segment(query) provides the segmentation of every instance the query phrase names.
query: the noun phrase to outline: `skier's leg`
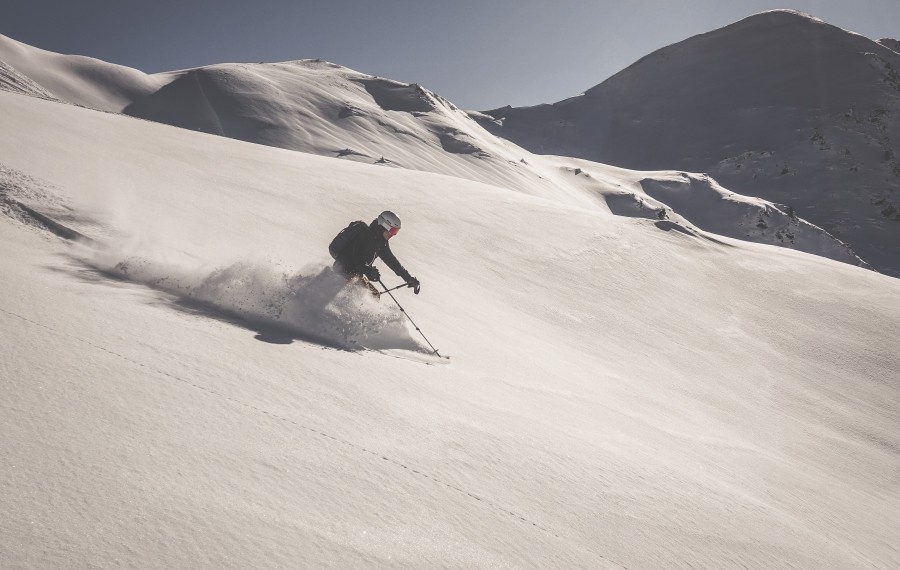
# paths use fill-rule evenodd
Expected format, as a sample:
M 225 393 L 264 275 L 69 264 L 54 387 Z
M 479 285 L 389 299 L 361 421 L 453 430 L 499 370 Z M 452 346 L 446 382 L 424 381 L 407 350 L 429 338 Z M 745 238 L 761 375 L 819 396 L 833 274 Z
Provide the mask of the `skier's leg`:
M 365 277 L 361 277 L 361 280 L 365 285 L 369 291 L 377 300 L 381 300 L 380 299 L 381 292 L 376 288 L 374 284 Z

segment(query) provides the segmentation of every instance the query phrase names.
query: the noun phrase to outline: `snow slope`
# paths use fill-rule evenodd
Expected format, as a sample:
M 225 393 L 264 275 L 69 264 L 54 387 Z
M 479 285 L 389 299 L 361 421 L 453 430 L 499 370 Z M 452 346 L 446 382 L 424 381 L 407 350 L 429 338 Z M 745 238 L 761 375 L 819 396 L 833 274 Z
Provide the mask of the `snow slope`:
M 109 63 L 83 56 L 58 54 L 37 48 L 0 35 L 0 60 L 42 87 L 56 98 L 79 105 L 103 111 L 120 112 L 133 100 L 158 90 L 163 86 L 165 78 L 161 76 L 151 76 L 134 69 Z
M 617 215 L 660 220 L 659 227 L 673 227 L 677 224 L 679 230 L 689 232 L 701 230 L 748 241 L 778 245 L 865 267 L 870 267 L 847 246 L 820 228 L 800 218 L 788 207 L 757 198 L 739 195 L 724 188 L 709 176 L 673 171 L 647 172 L 626 170 L 589 161 L 563 157 L 546 156 L 539 159 L 560 165 L 564 184 L 576 184 L 590 196 L 594 197 L 604 210 Z
M 715 221 L 706 211 L 706 198 L 687 193 L 679 201 L 678 211 L 646 194 L 640 184 L 630 183 L 625 190 L 618 181 L 625 172 L 591 180 L 591 172 L 611 171 L 606 165 L 582 162 L 573 168 L 569 159 L 540 157 L 488 133 L 455 105 L 422 87 L 375 77 L 315 59 L 269 64 L 224 64 L 145 77 L 134 69 L 127 74 L 118 67 L 91 59 L 91 74 L 84 74 L 85 58 L 52 54 L 7 39 L 0 47 L 0 61 L 7 57 L 30 75 L 44 77 L 52 73 L 63 79 L 88 75 L 95 84 L 68 100 L 85 102 L 101 91 L 117 102 L 115 108 L 104 104 L 93 107 L 102 110 L 119 109 L 131 115 L 188 129 L 262 144 L 387 167 L 398 167 L 438 173 L 491 184 L 585 208 L 599 208 L 627 216 L 654 217 L 667 210 L 665 217 L 741 239 L 793 248 L 858 265 L 866 265 L 850 248 L 817 226 L 784 215 L 785 207 L 752 198 L 743 201 L 744 208 L 718 208 Z M 779 230 L 761 231 L 751 219 L 772 217 L 780 218 Z M 660 176 L 661 183 L 686 173 L 644 173 L 644 177 Z M 134 78 L 134 86 L 121 82 L 122 78 Z
M 487 129 L 534 152 L 571 156 L 637 169 L 676 169 L 708 173 L 729 190 L 792 207 L 798 216 L 824 229 L 848 245 L 879 271 L 900 277 L 900 165 L 895 147 L 900 134 L 900 54 L 890 49 L 890 41 L 877 42 L 797 12 L 778 10 L 755 15 L 736 23 L 658 50 L 583 94 L 551 105 L 515 109 L 506 107 L 474 115 Z
M 46 99 L 59 101 L 52 94 L 29 78 L 7 64 L 0 60 L 0 90 L 29 95 Z
M 889 568 L 900 564 L 894 540 L 900 512 L 898 496 L 900 286 L 896 279 L 808 254 L 704 234 L 666 220 L 631 218 L 455 177 L 368 165 L 260 146 L 0 91 L 1 211 L 0 387 L 5 408 L 0 417 L 0 562 L 1 566 L 276 567 L 526 567 L 603 568 L 722 567 Z M 391 247 L 424 286 L 419 297 L 401 290 L 396 295 L 434 343 L 454 358 L 443 366 L 411 361 L 421 340 L 392 306 L 347 293 L 318 317 L 306 311 L 310 278 L 326 264 L 325 244 L 349 219 L 368 219 L 387 206 L 400 213 L 405 225 Z M 368 344 L 390 352 L 339 350 L 320 339 L 339 316 Z M 86 237 L 77 244 L 46 231 L 50 218 Z

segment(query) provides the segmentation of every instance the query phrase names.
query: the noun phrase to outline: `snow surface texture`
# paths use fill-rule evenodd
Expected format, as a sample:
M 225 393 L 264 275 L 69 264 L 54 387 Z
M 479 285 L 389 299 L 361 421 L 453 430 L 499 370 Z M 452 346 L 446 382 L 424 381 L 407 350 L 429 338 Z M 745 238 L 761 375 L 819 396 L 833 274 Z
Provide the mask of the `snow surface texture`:
M 17 42 L 0 34 L 0 59 L 9 67 L 23 74 L 54 97 L 72 103 L 103 111 L 119 112 L 134 98 L 146 95 L 162 87 L 163 77 L 149 76 L 137 70 L 107 63 L 88 57 L 56 54 Z
M 408 168 L 474 180 L 585 208 L 598 208 L 621 215 L 676 220 L 684 230 L 692 225 L 747 240 L 782 246 L 865 266 L 850 248 L 821 229 L 796 217 L 768 232 L 755 227 L 784 208 L 759 199 L 747 198 L 743 208 L 718 208 L 716 220 L 705 211 L 707 196 L 682 195 L 677 213 L 672 206 L 650 197 L 636 180 L 624 188 L 621 171 L 610 178 L 603 173 L 611 169 L 602 164 L 536 156 L 487 132 L 458 107 L 424 88 L 366 75 L 319 59 L 269 64 L 226 64 L 151 76 L 95 60 L 54 54 L 5 38 L 0 44 L 0 58 L 15 62 L 16 74 L 38 78 L 50 85 L 63 85 L 68 99 L 101 110 L 120 110 L 131 115 L 192 130 L 380 166 Z M 662 183 L 684 173 L 645 173 L 644 178 L 659 177 Z
M 900 408 L 900 280 L 828 259 L 705 233 L 673 218 L 624 217 L 551 197 L 540 183 L 519 191 L 449 176 L 369 165 L 260 146 L 0 91 L 3 213 L 0 217 L 0 383 L 5 411 L 0 415 L 0 567 L 453 567 L 616 568 L 722 567 L 887 568 L 898 567 Z M 366 341 L 379 342 L 385 353 L 334 348 L 326 329 L 333 316 L 279 318 L 304 281 L 328 265 L 327 243 L 350 219 L 368 219 L 390 205 L 405 222 L 391 247 L 424 286 L 419 297 L 401 289 L 396 296 L 452 364 L 432 367 L 408 359 L 422 342 L 387 302 L 348 298 L 329 308 L 368 326 Z M 661 207 L 652 197 L 697 184 L 704 195 L 723 192 L 706 179 L 667 173 L 668 185 L 645 173 L 598 166 L 590 175 L 565 161 L 550 174 L 589 185 L 573 197 L 624 208 L 614 197 L 647 183 L 646 213 Z M 55 218 L 83 238 L 75 243 L 44 230 Z
M 0 90 L 20 93 L 52 100 L 57 100 L 54 96 L 45 89 L 4 62 L 0 61 Z
M 791 207 L 796 215 L 822 228 L 845 243 L 877 270 L 900 277 L 900 158 L 895 144 L 900 138 L 900 56 L 889 39 L 879 43 L 796 12 L 781 10 L 763 13 L 654 52 L 583 94 L 554 104 L 523 108 L 502 108 L 474 115 L 485 128 L 534 152 L 574 156 L 636 169 L 678 169 L 708 173 L 729 190 Z

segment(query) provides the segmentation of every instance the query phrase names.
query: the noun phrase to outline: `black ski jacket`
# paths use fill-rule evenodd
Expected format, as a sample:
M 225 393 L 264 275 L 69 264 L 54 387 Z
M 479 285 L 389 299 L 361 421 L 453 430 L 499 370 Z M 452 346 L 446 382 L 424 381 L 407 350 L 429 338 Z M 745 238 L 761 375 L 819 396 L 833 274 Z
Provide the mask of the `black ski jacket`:
M 377 257 L 381 258 L 390 269 L 407 282 L 411 280 L 411 276 L 393 254 L 387 241 L 384 237 L 384 230 L 375 220 L 367 228 L 347 243 L 336 259 L 336 264 L 341 271 L 348 275 L 362 275 L 365 267 L 371 265 Z

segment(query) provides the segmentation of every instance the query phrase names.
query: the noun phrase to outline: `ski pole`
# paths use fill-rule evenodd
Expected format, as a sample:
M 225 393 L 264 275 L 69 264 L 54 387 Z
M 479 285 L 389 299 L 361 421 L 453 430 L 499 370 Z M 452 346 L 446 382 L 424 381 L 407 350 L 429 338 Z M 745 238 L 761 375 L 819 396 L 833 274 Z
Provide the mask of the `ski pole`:
M 441 358 L 448 359 L 450 358 L 439 354 L 439 352 L 425 336 L 420 329 L 392 294 L 391 291 L 398 288 L 388 289 L 380 279 L 379 283 L 384 288 L 384 292 L 388 293 L 388 294 L 402 312 L 412 324 L 419 333 L 432 349 L 434 354 L 435 354 Z
M 384 289 L 386 290 L 382 292 L 388 292 L 396 290 L 404 287 L 408 287 L 409 286 L 405 283 L 389 289 Z M 379 281 L 379 283 L 381 283 L 383 287 L 385 285 Z

